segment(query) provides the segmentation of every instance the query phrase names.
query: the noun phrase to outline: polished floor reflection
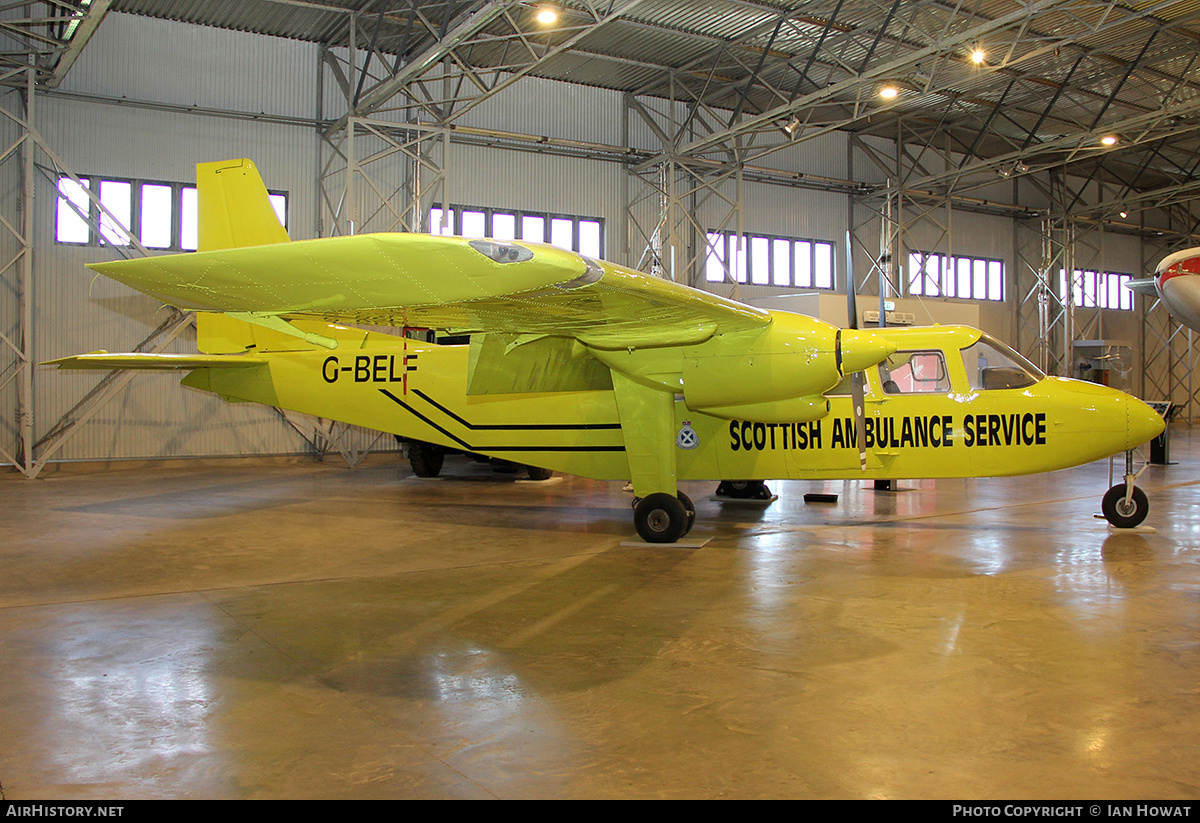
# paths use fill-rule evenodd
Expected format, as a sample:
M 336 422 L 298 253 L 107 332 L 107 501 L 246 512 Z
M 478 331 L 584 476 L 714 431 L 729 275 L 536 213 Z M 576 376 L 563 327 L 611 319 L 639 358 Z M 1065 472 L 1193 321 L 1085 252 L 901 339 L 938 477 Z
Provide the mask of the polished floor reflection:
M 354 472 L 338 464 L 242 462 L 60 470 L 36 481 L 0 475 L 0 563 L 0 791 L 9 798 L 1195 798 L 1200 788 L 1200 434 L 1178 425 L 1172 432 L 1172 466 L 1150 466 L 1140 482 L 1151 498 L 1150 531 L 1116 534 L 1094 516 L 1109 482 L 1109 462 L 1031 478 L 904 482 L 894 491 L 876 491 L 866 482 L 772 483 L 780 498 L 767 508 L 708 501 L 715 484 L 685 484 L 700 510 L 696 532 L 713 538 L 701 549 L 631 546 L 630 498 L 620 484 L 565 478 L 532 484 L 465 461 L 448 461 L 446 478 L 420 481 L 390 455 Z M 804 504 L 807 490 L 837 493 L 838 503 Z

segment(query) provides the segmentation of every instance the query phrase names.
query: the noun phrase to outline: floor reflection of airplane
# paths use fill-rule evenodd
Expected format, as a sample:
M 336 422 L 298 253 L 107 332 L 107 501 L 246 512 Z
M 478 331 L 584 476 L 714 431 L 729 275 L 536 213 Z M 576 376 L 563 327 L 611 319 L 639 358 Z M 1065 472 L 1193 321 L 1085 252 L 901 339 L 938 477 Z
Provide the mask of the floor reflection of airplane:
M 1156 268 L 1154 277 L 1127 282 L 1127 287 L 1136 292 L 1159 297 L 1170 314 L 1188 328 L 1200 331 L 1200 248 L 1192 248 L 1173 253 L 1162 259 Z
M 1131 449 L 1161 432 L 1164 421 L 1145 404 L 1111 388 L 1046 376 L 1004 345 L 968 327 L 844 331 L 806 316 L 762 310 L 542 244 L 407 234 L 372 234 L 290 242 L 271 208 L 254 164 L 239 160 L 199 165 L 200 252 L 96 264 L 91 267 L 161 301 L 197 313 L 199 355 L 91 354 L 53 361 L 67 368 L 170 368 L 187 370 L 183 383 L 233 399 L 258 402 L 381 430 L 415 441 L 599 479 L 633 481 L 635 526 L 645 541 L 671 543 L 690 531 L 696 510 L 676 484 L 686 479 L 805 478 L 907 479 L 1025 474 L 1069 467 Z M 347 326 L 343 323 L 431 328 L 472 335 L 470 345 L 436 345 Z M 1136 500 L 1119 486 L 1133 510 L 1105 512 L 1126 526 L 1145 517 L 1145 495 Z

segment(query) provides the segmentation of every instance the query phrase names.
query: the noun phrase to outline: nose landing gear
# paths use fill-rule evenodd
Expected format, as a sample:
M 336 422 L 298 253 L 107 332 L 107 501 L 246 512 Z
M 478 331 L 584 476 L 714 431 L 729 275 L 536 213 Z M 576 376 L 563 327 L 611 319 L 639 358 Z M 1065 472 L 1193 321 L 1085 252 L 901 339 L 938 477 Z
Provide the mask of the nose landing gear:
M 1113 485 L 1102 498 L 1102 511 L 1105 518 L 1113 527 L 1125 529 L 1135 528 L 1145 520 L 1149 510 L 1148 498 L 1144 491 L 1134 485 L 1136 480 L 1145 470 L 1146 466 L 1135 473 L 1133 469 L 1133 450 L 1126 451 L 1126 467 L 1124 482 Z

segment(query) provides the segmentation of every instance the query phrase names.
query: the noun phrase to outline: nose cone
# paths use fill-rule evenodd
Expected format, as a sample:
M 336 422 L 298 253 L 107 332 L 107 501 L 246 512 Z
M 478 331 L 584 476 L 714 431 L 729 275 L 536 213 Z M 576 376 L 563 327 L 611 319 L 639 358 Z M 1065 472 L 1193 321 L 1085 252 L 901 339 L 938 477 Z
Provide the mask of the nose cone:
M 1138 447 L 1162 433 L 1166 425 L 1162 416 L 1147 404 L 1133 397 L 1127 397 L 1125 404 L 1126 408 L 1126 448 L 1130 449 Z
M 843 374 L 849 374 L 863 370 L 880 362 L 896 351 L 896 345 L 876 334 L 866 331 L 843 329 L 840 333 L 840 355 Z

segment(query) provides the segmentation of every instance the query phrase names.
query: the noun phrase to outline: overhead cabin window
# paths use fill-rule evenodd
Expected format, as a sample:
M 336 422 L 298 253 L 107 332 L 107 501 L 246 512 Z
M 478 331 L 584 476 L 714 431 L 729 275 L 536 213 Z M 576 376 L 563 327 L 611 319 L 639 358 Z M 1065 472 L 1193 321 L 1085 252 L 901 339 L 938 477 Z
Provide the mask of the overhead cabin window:
M 1071 304 L 1080 308 L 1097 308 L 1133 311 L 1133 292 L 1123 286 L 1133 278 L 1130 274 L 1084 270 L 1075 270 L 1071 282 Z M 1068 293 L 1065 270 L 1060 270 L 1059 285 L 1059 296 L 1065 304 Z
M 1011 348 L 985 334 L 977 343 L 963 350 L 962 355 L 971 388 L 975 390 L 1022 388 L 1033 385 L 1046 377 L 1037 367 Z
M 429 233 L 434 235 L 459 236 L 477 239 L 518 240 L 549 244 L 593 258 L 603 258 L 604 221 L 599 218 L 538 212 L 531 212 L 452 205 L 448 210 L 438 205 L 429 210 Z
M 148 249 L 167 251 L 191 251 L 198 247 L 198 212 L 195 186 L 189 184 L 131 179 L 87 177 L 77 183 L 65 175 L 57 179 L 55 237 L 56 243 L 85 245 L 129 245 L 133 239 Z M 288 197 L 287 192 L 271 191 L 268 196 L 282 226 L 287 227 Z
M 982 300 L 1002 302 L 1005 298 L 1003 262 L 999 260 L 917 251 L 910 254 L 905 278 L 907 293 L 912 296 L 939 297 L 973 300 Z
M 886 395 L 947 393 L 952 390 L 943 353 L 937 350 L 896 352 L 879 365 L 879 375 L 882 388 Z
M 756 234 L 740 234 L 733 231 L 711 230 L 706 233 L 706 250 L 705 273 L 707 282 L 718 283 L 722 282 L 801 289 L 834 289 L 834 243 L 825 241 Z

